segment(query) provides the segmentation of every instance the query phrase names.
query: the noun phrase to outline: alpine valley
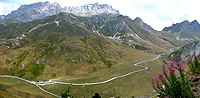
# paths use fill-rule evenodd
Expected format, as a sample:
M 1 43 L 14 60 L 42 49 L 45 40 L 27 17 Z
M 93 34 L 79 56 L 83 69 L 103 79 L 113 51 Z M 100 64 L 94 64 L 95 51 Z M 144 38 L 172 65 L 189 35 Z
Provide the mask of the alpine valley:
M 162 66 L 160 66 L 163 60 L 177 52 L 182 51 L 193 49 L 199 49 L 199 42 L 192 42 L 199 40 L 199 36 L 200 28 L 200 24 L 195 20 L 191 22 L 187 21 L 184 21 L 165 28 L 161 31 L 156 30 L 142 20 L 141 18 L 137 17 L 133 20 L 127 16 L 121 15 L 119 11 L 115 9 L 110 5 L 96 3 L 73 7 L 61 7 L 58 3 L 42 2 L 27 5 L 23 5 L 18 8 L 7 15 L 0 15 L 0 76 L 6 75 L 19 77 L 33 82 L 29 83 L 25 81 L 14 78 L 0 78 L 0 98 L 52 98 L 56 97 L 38 88 L 38 86 L 41 87 L 47 91 L 59 96 L 70 88 L 70 94 L 77 98 L 91 98 L 95 93 L 99 93 L 103 98 L 118 97 L 122 98 L 136 96 L 143 96 L 147 93 L 150 97 L 155 96 L 151 83 L 151 78 L 155 76 L 162 71 Z M 185 56 L 192 52 L 180 52 Z M 34 84 L 37 80 L 38 81 L 45 85 Z M 46 84 L 42 81 L 47 81 L 52 84 Z M 100 82 L 106 80 L 109 82 Z M 116 79 L 112 77 L 117 77 Z

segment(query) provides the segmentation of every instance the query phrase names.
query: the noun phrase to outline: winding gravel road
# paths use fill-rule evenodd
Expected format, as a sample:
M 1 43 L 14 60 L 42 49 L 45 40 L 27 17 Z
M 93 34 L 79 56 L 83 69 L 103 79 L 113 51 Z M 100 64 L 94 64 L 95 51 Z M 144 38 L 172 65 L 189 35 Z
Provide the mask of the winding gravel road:
M 0 78 L 15 78 L 29 83 L 34 85 L 43 91 L 47 93 L 56 97 L 61 97 L 61 96 L 54 94 L 50 92 L 49 92 L 38 85 L 46 85 L 57 84 L 55 83 L 59 84 L 74 85 L 80 86 L 91 85 L 103 84 L 114 80 L 116 79 L 125 77 L 134 73 L 135 73 L 147 70 L 148 68 L 148 67 L 140 65 L 138 64 L 149 62 L 157 59 L 161 56 L 159 54 L 158 56 L 152 59 L 143 61 L 133 64 L 133 66 L 141 67 L 145 69 L 142 69 L 130 72 L 126 74 L 119 76 L 114 77 L 104 81 L 99 82 L 87 83 L 81 83 L 83 84 L 79 83 L 74 83 L 58 82 L 50 80 L 48 81 L 50 82 L 44 82 L 40 83 L 42 82 L 37 82 L 31 81 L 15 76 L 4 75 L 0 75 Z
M 79 83 L 73 83 L 59 82 L 54 81 L 50 80 L 49 82 L 56 84 L 56 83 L 59 84 L 75 85 L 82 86 L 89 85 L 93 85 L 102 84 L 112 81 L 116 79 L 125 77 L 134 73 L 135 73 L 147 70 L 148 68 L 148 67 L 140 65 L 138 64 L 149 62 L 157 59 L 161 56 L 159 54 L 158 56 L 152 59 L 143 61 L 133 64 L 133 66 L 141 67 L 145 69 L 142 69 L 130 72 L 126 74 L 119 76 L 114 77 L 104 81 L 99 82 L 87 83 L 81 83 L 83 84 Z
M 13 78 L 21 80 L 29 83 L 34 85 L 40 89 L 44 92 L 45 92 L 56 97 L 62 98 L 61 97 L 61 96 L 54 94 L 50 92 L 49 92 L 38 85 L 33 81 L 30 81 L 16 76 L 4 75 L 0 75 L 0 78 Z

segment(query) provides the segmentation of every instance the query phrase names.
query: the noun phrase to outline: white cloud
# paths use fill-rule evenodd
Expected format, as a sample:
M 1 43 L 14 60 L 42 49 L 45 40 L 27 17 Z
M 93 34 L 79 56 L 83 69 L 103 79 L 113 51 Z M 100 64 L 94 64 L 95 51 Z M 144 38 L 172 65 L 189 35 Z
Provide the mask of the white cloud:
M 1 2 L 0 4 L 0 15 L 4 14 L 3 13 L 3 6 Z
M 0 15 L 4 14 L 3 13 L 3 8 L 1 4 L 0 5 Z
M 158 30 L 162 30 L 165 26 L 169 26 L 173 24 L 174 23 L 180 22 L 187 19 L 190 21 L 196 20 L 200 20 L 200 16 L 199 12 L 200 6 L 199 7 L 200 1 L 200 0 L 47 0 L 49 1 L 53 3 L 54 2 L 58 2 L 62 7 L 67 6 L 78 6 L 90 3 L 94 3 L 98 2 L 102 4 L 108 4 L 114 6 L 112 7 L 119 10 L 121 14 L 126 15 L 133 19 L 136 17 L 141 17 L 144 21 L 145 22 L 150 25 L 154 28 Z M 9 4 L 7 5 L 0 5 L 0 14 L 6 14 L 15 9 L 16 10 L 20 5 L 24 4 L 28 4 L 38 2 L 45 2 L 46 0 L 14 0 L 14 2 L 6 2 Z M 5 2 L 10 0 L 4 0 L 4 4 L 6 4 Z M 2 4 L 1 2 L 0 0 L 0 4 Z

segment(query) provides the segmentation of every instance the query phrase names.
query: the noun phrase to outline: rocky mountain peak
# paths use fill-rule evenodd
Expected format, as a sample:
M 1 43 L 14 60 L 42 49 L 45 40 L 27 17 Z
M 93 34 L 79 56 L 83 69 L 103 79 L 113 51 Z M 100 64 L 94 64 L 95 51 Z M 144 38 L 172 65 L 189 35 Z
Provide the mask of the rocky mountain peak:
M 140 17 L 136 17 L 135 20 L 143 21 Z
M 136 17 L 134 20 L 134 22 L 142 27 L 146 30 L 150 32 L 154 32 L 157 31 L 152 28 L 152 27 L 145 23 L 143 21 L 140 17 Z
M 181 22 L 181 24 L 189 24 L 191 23 L 187 20 L 183 20 L 185 21 Z
M 199 25 L 198 21 L 196 20 L 195 20 L 191 22 L 190 25 Z
M 8 19 L 16 19 L 22 21 L 30 21 L 35 19 L 39 19 L 44 17 L 53 15 L 57 14 L 62 11 L 62 7 L 57 3 L 43 2 L 45 3 L 41 2 L 37 2 L 39 3 L 35 3 L 27 5 L 22 5 L 16 10 L 11 12 L 10 14 L 6 15 L 4 19 L 2 20 L 0 20 L 0 22 L 3 21 L 7 20 Z
M 51 4 L 49 3 L 51 2 L 48 1 L 44 2 L 44 4 Z
M 64 7 L 63 11 L 65 12 L 72 13 L 79 16 L 89 16 L 103 14 L 113 13 L 114 14 L 119 14 L 119 11 L 117 10 L 112 8 L 112 6 L 105 4 L 93 3 L 95 4 L 87 4 L 82 6 L 70 7 L 71 6 L 67 7 Z
M 142 19 L 140 17 L 136 17 L 134 20 L 134 22 L 139 24 L 142 25 L 144 23 Z

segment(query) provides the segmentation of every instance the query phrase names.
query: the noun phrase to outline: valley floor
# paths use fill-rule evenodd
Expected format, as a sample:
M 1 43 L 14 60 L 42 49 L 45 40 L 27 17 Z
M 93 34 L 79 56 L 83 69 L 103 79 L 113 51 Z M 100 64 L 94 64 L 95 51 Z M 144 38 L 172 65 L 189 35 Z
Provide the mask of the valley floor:
M 143 63 L 141 64 L 149 67 L 139 66 L 140 67 L 131 65 L 127 67 L 114 71 L 101 74 L 94 76 L 77 77 L 73 77 L 70 79 L 64 79 L 64 77 L 59 79 L 53 80 L 54 81 L 59 81 L 73 83 L 78 83 L 79 85 L 80 86 L 74 85 L 55 84 L 53 85 L 43 86 L 43 88 L 49 91 L 58 95 L 67 90 L 68 87 L 72 88 L 71 89 L 71 95 L 73 95 L 76 97 L 80 97 L 84 96 L 87 97 L 91 97 L 94 93 L 98 93 L 103 97 L 118 97 L 116 96 L 124 97 L 139 96 L 147 94 L 152 94 L 153 89 L 151 85 L 151 77 L 155 76 L 156 74 L 160 72 L 161 68 L 161 62 L 158 58 L 159 56 L 155 57 L 157 58 L 152 59 L 154 57 L 149 55 L 149 57 L 144 58 L 146 59 L 151 57 L 152 60 L 147 60 L 147 62 L 141 60 L 140 59 L 141 63 L 136 63 L 139 64 Z M 96 85 L 91 85 L 90 86 L 91 82 L 104 81 L 102 80 L 107 80 L 107 82 L 105 81 Z M 0 84 L 4 84 L 5 80 L 11 80 L 6 78 L 7 79 L 1 79 Z M 35 95 L 40 95 L 46 97 L 46 93 L 44 94 L 39 94 L 39 93 Z M 15 83 L 15 81 L 19 81 L 20 80 L 12 79 L 13 81 L 11 82 Z M 14 91 L 8 91 L 12 96 L 13 92 Z M 116 80 L 112 79 L 111 77 L 117 77 Z M 28 88 L 30 85 L 22 86 Z M 29 93 L 31 97 L 31 94 L 36 91 L 34 91 Z M 79 83 L 83 84 L 81 87 Z M 126 73 L 128 72 L 130 73 L 128 74 Z M 32 89 L 30 90 L 34 90 L 36 89 Z M 133 72 L 134 73 L 131 73 L 129 72 Z M 12 85 L 11 88 L 13 88 Z M 37 90 L 39 90 L 38 87 Z M 9 96 L 9 94 L 6 95 Z M 142 67 L 144 68 L 139 68 Z M 6 90 L 8 89 L 7 87 Z M 15 94 L 18 95 L 20 94 Z

